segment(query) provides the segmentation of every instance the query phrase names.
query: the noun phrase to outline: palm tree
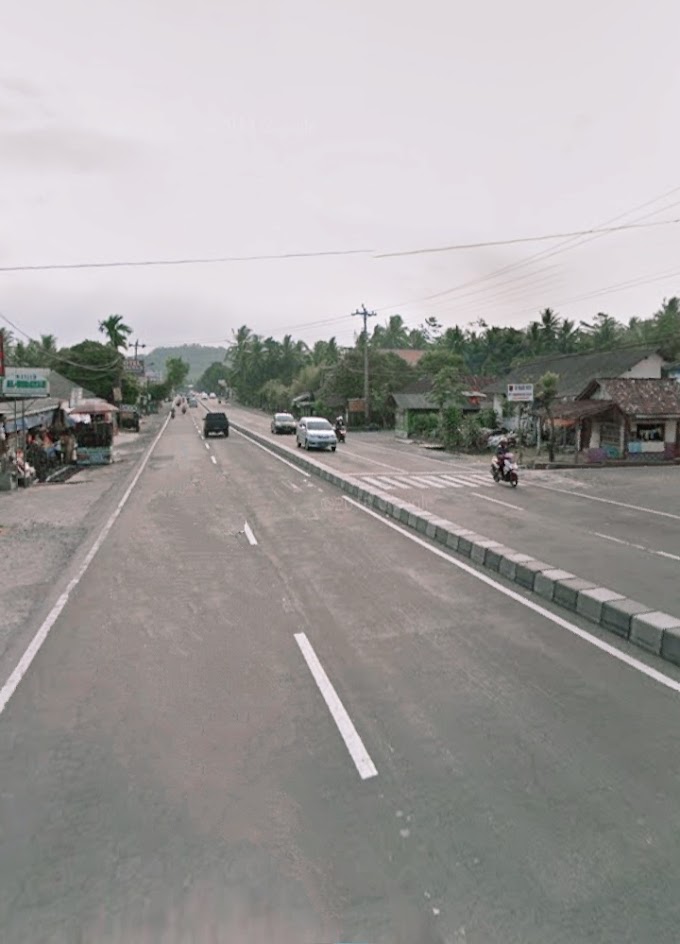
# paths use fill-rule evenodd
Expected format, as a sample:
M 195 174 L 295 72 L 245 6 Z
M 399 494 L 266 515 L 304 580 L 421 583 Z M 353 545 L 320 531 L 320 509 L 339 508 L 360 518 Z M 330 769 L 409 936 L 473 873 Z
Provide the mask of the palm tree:
M 39 345 L 41 353 L 52 355 L 57 353 L 57 338 L 52 334 L 42 334 L 40 337 Z
M 121 348 L 127 349 L 127 340 L 133 329 L 124 323 L 122 315 L 114 314 L 99 322 L 99 330 L 102 334 L 106 335 L 109 345 L 117 351 Z
M 407 348 L 409 344 L 408 329 L 401 315 L 398 314 L 390 316 L 385 327 L 382 346 L 386 348 L 395 349 L 402 349 Z

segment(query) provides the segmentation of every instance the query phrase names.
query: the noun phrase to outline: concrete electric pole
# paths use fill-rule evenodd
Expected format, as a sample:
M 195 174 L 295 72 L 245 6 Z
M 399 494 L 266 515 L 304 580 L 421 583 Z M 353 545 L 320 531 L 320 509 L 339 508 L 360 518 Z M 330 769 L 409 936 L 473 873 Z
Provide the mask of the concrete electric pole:
M 368 348 L 368 340 L 367 321 L 369 317 L 377 316 L 377 312 L 371 312 L 367 311 L 366 306 L 362 305 L 361 309 L 352 313 L 352 316 L 360 316 L 363 320 L 364 352 L 364 402 L 365 424 L 368 425 L 370 415 L 369 402 L 369 371 Z

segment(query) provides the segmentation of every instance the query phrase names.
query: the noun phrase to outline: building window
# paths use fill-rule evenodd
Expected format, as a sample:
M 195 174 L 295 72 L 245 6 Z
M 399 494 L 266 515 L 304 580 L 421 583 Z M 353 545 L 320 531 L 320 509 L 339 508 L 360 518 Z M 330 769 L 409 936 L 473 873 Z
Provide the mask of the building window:
M 632 433 L 632 439 L 637 441 L 646 442 L 663 442 L 665 437 L 665 424 L 656 422 L 647 422 L 643 423 L 637 423 Z

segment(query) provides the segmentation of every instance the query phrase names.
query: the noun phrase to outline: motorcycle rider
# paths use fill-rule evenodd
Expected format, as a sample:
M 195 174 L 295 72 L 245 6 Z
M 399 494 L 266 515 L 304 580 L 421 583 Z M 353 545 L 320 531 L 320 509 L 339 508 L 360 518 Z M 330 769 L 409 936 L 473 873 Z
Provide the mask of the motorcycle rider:
M 344 419 L 341 415 L 336 417 L 335 426 L 335 432 L 339 439 L 344 439 L 345 435 L 345 428 Z
M 496 458 L 501 476 L 504 476 L 505 472 L 505 463 L 509 450 L 508 438 L 502 437 L 498 444 L 496 454 Z

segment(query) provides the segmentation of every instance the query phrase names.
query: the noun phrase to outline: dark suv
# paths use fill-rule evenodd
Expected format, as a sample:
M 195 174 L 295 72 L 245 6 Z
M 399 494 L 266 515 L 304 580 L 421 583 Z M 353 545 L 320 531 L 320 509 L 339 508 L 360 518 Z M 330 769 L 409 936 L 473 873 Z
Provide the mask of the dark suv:
M 222 412 L 209 412 L 205 414 L 203 432 L 206 439 L 212 434 L 222 435 L 229 437 L 229 422 L 226 414 Z

